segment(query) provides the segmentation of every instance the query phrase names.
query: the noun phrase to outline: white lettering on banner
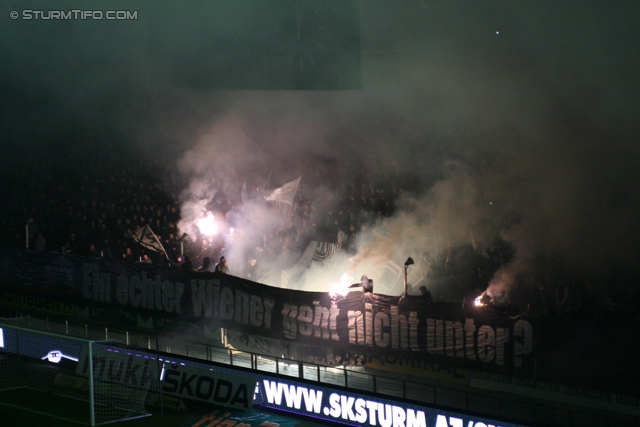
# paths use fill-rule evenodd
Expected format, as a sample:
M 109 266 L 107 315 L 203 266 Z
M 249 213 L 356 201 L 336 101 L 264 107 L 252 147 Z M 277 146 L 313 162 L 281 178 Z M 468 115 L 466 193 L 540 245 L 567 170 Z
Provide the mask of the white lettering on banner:
M 499 427 L 499 424 L 492 424 L 467 418 L 463 416 L 456 416 L 439 413 L 434 408 L 429 415 L 429 419 L 435 419 L 435 424 L 427 424 L 427 415 L 424 410 L 409 408 L 395 404 L 366 399 L 358 396 L 334 392 L 326 396 L 322 390 L 315 390 L 305 386 L 263 379 L 259 388 L 262 392 L 264 406 L 276 409 L 280 408 L 296 412 L 302 415 L 310 415 L 328 420 L 356 423 L 365 426 L 396 427 Z
M 394 349 L 412 350 L 416 351 L 420 349 L 418 343 L 418 329 L 419 321 L 417 312 L 410 311 L 408 317 L 399 313 L 398 306 L 390 306 L 390 316 L 384 312 L 372 313 L 372 304 L 365 302 L 365 314 L 359 311 L 348 311 L 347 315 L 348 319 L 349 341 L 350 344 L 368 345 L 370 346 L 375 342 L 376 347 L 386 348 L 390 346 Z M 390 329 L 390 333 L 385 331 Z
M 188 399 L 213 403 L 224 406 L 247 410 L 251 407 L 253 394 L 256 384 L 256 380 L 248 377 L 224 373 L 202 368 L 182 366 L 169 363 L 165 363 L 162 391 L 167 394 Z
M 289 410 L 297 410 L 304 409 L 301 413 L 324 415 L 326 419 L 346 420 L 362 424 L 377 425 L 384 427 L 427 427 L 425 412 L 411 408 L 407 409 L 396 405 L 368 400 L 361 398 L 332 392 L 327 399 L 327 403 L 323 407 L 323 391 L 313 389 L 302 386 L 273 381 L 265 379 L 262 383 L 262 389 L 268 404 L 277 407 L 283 407 Z
M 446 354 L 449 356 L 462 358 L 464 357 L 463 346 L 463 332 L 462 324 L 458 321 L 450 321 L 446 320 L 445 323 L 445 342 L 446 340 L 445 348 Z
M 475 325 L 473 319 L 466 318 L 464 329 L 465 333 L 465 354 L 467 359 L 471 360 L 475 360 L 476 358 L 473 345 L 474 341 Z
M 225 320 L 233 320 L 238 323 L 267 329 L 271 329 L 272 310 L 275 302 L 272 298 L 262 299 L 258 296 L 237 290 L 235 292 L 229 287 L 220 288 L 220 283 L 218 279 L 204 280 L 191 279 L 191 293 L 193 312 L 196 317 L 217 318 Z
M 334 418 L 339 418 L 342 412 L 340 404 L 340 397 L 339 395 L 334 393 L 330 395 L 329 401 L 331 408 L 330 410 L 324 409 L 324 411 L 325 415 L 329 415 Z
M 419 311 L 401 311 L 397 305 L 378 306 L 364 300 L 363 309 L 346 311 L 346 317 L 334 303 L 326 308 L 318 298 L 309 299 L 307 304 L 289 301 L 277 306 L 274 298 L 254 294 L 229 286 L 223 286 L 218 279 L 191 279 L 187 289 L 183 283 L 164 280 L 159 276 L 151 277 L 144 271 L 138 276 L 119 275 L 112 281 L 112 274 L 100 272 L 100 265 L 87 263 L 84 267 L 82 292 L 85 299 L 105 303 L 116 302 L 124 306 L 182 315 L 183 297 L 186 291 L 191 305 L 187 314 L 197 318 L 218 319 L 234 323 L 225 326 L 249 332 L 244 326 L 272 330 L 290 340 L 311 339 L 362 346 L 377 350 L 399 350 L 407 352 L 421 352 L 429 357 L 433 355 L 502 366 L 522 367 L 526 359 L 533 351 L 533 327 L 528 321 L 519 319 L 510 327 L 482 324 L 471 318 L 457 320 L 419 317 Z M 282 326 L 273 324 L 274 308 L 282 317 Z M 348 335 L 342 338 L 338 332 L 343 332 Z M 338 327 L 338 320 L 346 323 Z M 508 354 L 512 360 L 505 359 Z
M 164 281 L 158 276 L 153 279 L 147 277 L 147 272 L 142 272 L 141 277 L 135 276 L 129 278 L 124 274 L 119 275 L 116 281 L 116 299 L 119 304 L 161 311 L 168 313 L 181 313 L 181 306 L 180 301 L 184 291 L 184 283 Z M 111 303 L 111 275 L 107 273 L 100 273 L 98 264 L 83 264 L 83 299 L 107 303 Z
M 514 336 L 516 337 L 514 349 L 514 366 L 518 367 L 522 367 L 522 356 L 531 353 L 533 348 L 533 330 L 528 321 L 520 320 L 515 323 L 513 330 Z
M 378 418 L 379 424 L 383 427 L 391 427 L 392 418 L 391 417 L 391 405 L 386 405 L 382 403 L 378 403 Z M 393 426 L 396 427 L 398 426 Z
M 264 383 L 264 390 L 268 401 L 277 405 L 281 405 L 283 393 L 285 396 L 285 400 L 287 407 L 300 409 L 304 399 L 306 412 L 320 413 L 322 401 L 323 392 L 303 387 L 297 387 L 294 385 L 288 385 L 265 380 Z
M 299 334 L 305 336 L 312 336 L 326 340 L 339 341 L 339 336 L 337 330 L 337 319 L 339 312 L 338 308 L 334 305 L 329 308 L 321 306 L 319 301 L 313 301 L 312 306 L 306 305 L 299 306 L 287 303 L 284 304 L 281 313 L 283 317 L 283 332 L 285 337 L 291 339 L 296 339 Z
M 355 415 L 352 410 L 355 399 L 354 397 L 340 396 L 340 404 L 342 411 L 342 418 L 352 420 L 350 421 L 355 421 Z
M 473 360 L 479 360 L 485 363 L 494 363 L 501 366 L 505 365 L 505 348 L 510 341 L 510 329 L 483 325 L 477 326 L 472 318 L 466 318 L 464 325 L 459 321 L 426 318 L 426 350 L 430 354 Z M 382 311 L 374 313 L 372 304 L 365 303 L 365 312 L 351 310 L 347 312 L 348 344 L 365 345 L 383 349 L 387 348 L 418 351 L 418 331 L 419 321 L 417 312 L 409 312 L 408 316 L 399 314 L 398 307 L 392 305 L 388 314 Z M 513 327 L 514 343 L 514 364 L 518 367 L 522 366 L 522 357 L 533 352 L 533 329 L 528 321 L 520 320 Z M 297 335 L 291 319 L 300 318 L 295 305 L 285 305 L 285 337 L 294 339 Z
M 486 325 L 482 325 L 479 329 L 477 333 L 478 347 L 478 356 L 480 360 L 486 363 L 489 363 L 493 361 L 495 356 L 495 333 L 492 327 Z
M 374 333 L 375 343 L 377 347 L 385 348 L 389 345 L 390 341 L 390 334 L 382 332 L 385 328 L 389 326 L 389 317 L 386 313 L 382 312 L 377 312 L 374 317 Z
M 365 423 L 367 420 L 366 404 L 367 402 L 363 399 L 359 398 L 355 400 L 356 421 L 360 423 Z

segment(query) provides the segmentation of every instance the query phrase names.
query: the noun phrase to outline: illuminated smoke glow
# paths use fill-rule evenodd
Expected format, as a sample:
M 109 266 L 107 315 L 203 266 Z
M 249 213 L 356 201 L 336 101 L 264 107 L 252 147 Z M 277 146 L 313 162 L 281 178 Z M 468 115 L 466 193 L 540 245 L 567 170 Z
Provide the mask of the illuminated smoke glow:
M 333 284 L 330 288 L 329 293 L 330 298 L 331 296 L 332 303 L 336 303 L 347 295 L 349 291 L 349 287 L 353 282 L 353 277 L 345 272 L 340 278 L 339 283 Z
M 480 204 L 479 190 L 468 167 L 458 161 L 445 160 L 442 165 L 444 177 L 436 182 L 430 190 L 422 194 L 407 193 L 396 201 L 398 208 L 396 215 L 375 221 L 364 231 L 358 232 L 355 245 L 358 252 L 353 256 L 339 251 L 322 265 L 313 265 L 288 285 L 295 289 L 326 292 L 330 290 L 326 284 L 332 282 L 345 271 L 354 276 L 369 275 L 377 285 L 377 290 L 390 295 L 401 295 L 404 289 L 398 281 L 395 288 L 389 289 L 380 281 L 389 260 L 401 266 L 407 256 L 425 251 L 436 257 L 436 241 L 442 246 L 468 244 L 470 227 L 474 217 L 481 217 L 485 214 Z M 239 176 L 232 167 L 242 167 L 243 160 L 235 159 L 235 164 L 226 163 L 223 169 L 228 176 L 214 174 L 215 167 L 204 169 L 205 173 L 194 176 L 188 188 L 183 193 L 184 201 L 181 211 L 183 219 L 179 224 L 180 230 L 192 235 L 198 231 L 204 234 L 203 227 L 212 222 L 212 214 L 208 210 L 218 193 L 235 194 L 236 206 L 225 215 L 218 212 L 215 216 L 218 229 L 228 230 L 235 228 L 243 231 L 233 238 L 226 231 L 221 233 L 225 238 L 226 255 L 231 267 L 237 274 L 241 274 L 241 268 L 247 260 L 247 255 L 262 238 L 263 234 L 272 235 L 284 220 L 285 216 L 273 203 L 266 203 L 263 196 L 250 192 L 243 204 L 238 196 L 242 189 L 242 182 L 236 178 L 235 185 L 229 177 Z M 280 271 L 289 268 L 280 257 L 269 263 L 261 262 L 255 277 L 272 286 L 280 286 Z M 217 157 L 210 154 L 210 140 L 206 138 L 183 157 L 182 166 L 188 165 L 187 160 L 202 162 L 209 155 L 210 165 L 217 165 Z M 308 193 L 323 195 L 322 187 L 308 189 Z M 323 204 L 321 196 L 317 196 L 313 204 Z M 270 190 L 286 181 L 282 180 L 271 185 Z M 255 176 L 247 175 L 250 181 L 259 181 Z M 439 225 L 434 233 L 433 223 Z M 482 234 L 477 239 L 484 243 Z M 224 134 L 236 134 L 232 130 Z M 304 174 L 302 184 L 306 183 Z
M 512 269 L 512 267 L 505 267 L 498 270 L 492 277 L 486 290 L 483 294 L 487 294 L 491 298 L 491 302 L 496 305 L 505 306 L 509 304 L 510 300 L 510 292 L 516 285 L 516 279 Z
M 181 195 L 181 231 L 196 231 L 195 222 L 211 211 L 224 222 L 224 229 L 238 229 L 233 239 L 225 232 L 231 270 L 240 271 L 248 252 L 263 235 L 276 231 L 284 216 L 272 206 L 253 200 L 240 201 L 244 182 L 252 194 L 272 173 L 271 190 L 301 175 L 306 195 L 318 208 L 331 205 L 326 193 L 341 189 L 321 180 L 344 177 L 337 175 L 341 169 L 361 169 L 360 179 L 366 186 L 375 179 L 400 169 L 402 193 L 396 194 L 395 214 L 356 236 L 356 255 L 337 254 L 323 267 L 313 267 L 289 286 L 304 290 L 323 290 L 346 270 L 356 277 L 366 273 L 380 290 L 383 265 L 389 260 L 401 266 L 407 256 L 427 251 L 430 258 L 437 258 L 436 250 L 471 244 L 470 229 L 480 250 L 490 247 L 497 234 L 512 247 L 515 258 L 492 281 L 488 292 L 496 303 L 507 303 L 509 289 L 518 285 L 519 275 L 536 270 L 535 257 L 564 257 L 566 268 L 590 278 L 601 277 L 607 263 L 638 271 L 638 258 L 631 256 L 636 248 L 638 192 L 637 155 L 632 143 L 633 109 L 602 107 L 628 104 L 613 101 L 610 78 L 604 87 L 591 80 L 586 70 L 545 49 L 543 54 L 525 42 L 513 44 L 501 33 L 499 46 L 466 52 L 468 44 L 444 37 L 434 44 L 430 34 L 417 34 L 381 47 L 376 37 L 364 41 L 363 49 L 373 55 L 397 48 L 390 78 L 386 68 L 367 68 L 362 91 L 310 91 L 205 93 L 206 101 L 196 97 L 182 101 L 201 117 L 195 124 L 179 115 L 161 128 L 171 130 L 183 149 L 178 164 L 188 184 Z M 288 268 L 281 258 L 260 266 L 256 277 Z M 548 25 L 527 14 L 514 13 L 515 18 L 529 22 L 534 29 Z M 544 64 L 554 64 L 571 80 L 549 78 L 557 69 L 545 68 Z M 512 63 L 498 49 L 524 55 Z M 571 50 L 577 60 L 585 51 Z M 400 296 L 401 288 L 387 291 Z
M 219 228 L 216 222 L 216 219 L 212 213 L 208 212 L 205 217 L 196 220 L 196 224 L 199 230 L 204 236 L 211 237 L 217 235 L 219 232 Z
M 5 40 L 1 83 L 7 102 L 0 117 L 5 132 L 1 146 L 4 171 L 13 169 L 16 157 L 65 160 L 88 142 L 126 147 L 126 156 L 139 166 L 158 160 L 178 165 L 183 183 L 167 179 L 165 191 L 179 193 L 172 201 L 181 204 L 179 230 L 195 237 L 199 232 L 197 222 L 211 212 L 219 219 L 220 234 L 227 237 L 231 270 L 237 269 L 256 240 L 278 228 L 282 215 L 261 203 L 239 203 L 243 183 L 253 192 L 273 172 L 272 188 L 302 175 L 309 197 L 321 207 L 331 186 L 316 182 L 343 167 L 360 169 L 363 183 L 400 169 L 404 195 L 394 217 L 386 220 L 393 233 L 378 235 L 362 232 L 353 265 L 345 259 L 295 285 L 301 288 L 323 288 L 350 267 L 377 280 L 380 273 L 371 272 L 389 259 L 400 265 L 414 251 L 436 257 L 435 249 L 467 244 L 472 225 L 480 249 L 489 247 L 496 229 L 503 229 L 502 238 L 514 248 L 515 260 L 506 268 L 514 277 L 537 268 L 534 255 L 563 259 L 563 268 L 611 294 L 608 271 L 625 271 L 637 278 L 640 192 L 638 137 L 638 87 L 633 70 L 638 68 L 637 24 L 627 17 L 639 16 L 639 2 L 625 2 L 625 6 L 570 8 L 559 2 L 485 2 L 471 2 L 462 9 L 453 2 L 429 2 L 429 8 L 415 7 L 426 2 L 356 2 L 358 21 L 344 24 L 357 30 L 358 67 L 343 70 L 361 75 L 361 87 L 356 90 L 248 90 L 231 82 L 247 71 L 259 81 L 249 87 L 267 88 L 260 83 L 267 77 L 256 65 L 256 53 L 265 58 L 273 41 L 263 30 L 288 26 L 289 18 L 264 15 L 277 10 L 262 3 L 256 8 L 223 5 L 237 20 L 215 12 L 212 1 L 190 9 L 177 2 L 159 9 L 152 3 L 140 5 L 144 24 L 106 29 L 98 50 L 93 37 L 78 37 L 84 31 L 58 31 L 56 26 L 42 25 L 29 29 L 30 37 L 24 37 L 26 22 L 0 26 Z M 204 54 L 233 39 L 248 48 L 238 55 Z M 500 293 L 518 282 L 499 279 Z M 281 259 L 261 269 L 278 269 Z M 435 234 L 429 226 L 431 218 L 438 228 Z

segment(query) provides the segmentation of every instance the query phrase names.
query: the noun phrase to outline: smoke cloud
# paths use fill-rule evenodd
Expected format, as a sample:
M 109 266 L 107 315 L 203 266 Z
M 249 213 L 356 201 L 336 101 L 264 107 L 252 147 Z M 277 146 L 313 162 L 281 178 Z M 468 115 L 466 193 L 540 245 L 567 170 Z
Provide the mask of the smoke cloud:
M 503 295 L 518 284 L 523 273 L 543 278 L 576 275 L 609 293 L 611 270 L 619 271 L 618 277 L 637 277 L 640 194 L 637 140 L 638 84 L 634 73 L 640 59 L 632 16 L 638 16 L 638 4 L 615 8 L 599 0 L 577 10 L 558 4 L 483 2 L 473 3 L 407 1 L 388 5 L 383 2 L 361 2 L 358 14 L 362 89 L 305 91 L 223 90 L 206 82 L 218 66 L 226 77 L 249 70 L 259 76 L 249 51 L 239 56 L 220 53 L 222 42 L 235 36 L 251 39 L 262 9 L 237 15 L 237 20 L 206 31 L 203 17 L 192 32 L 176 36 L 180 25 L 170 26 L 172 14 L 188 23 L 189 11 L 141 9 L 144 27 L 125 22 L 112 43 L 96 36 L 117 34 L 102 23 L 93 40 L 102 40 L 99 48 L 73 32 L 92 31 L 88 23 L 33 23 L 26 37 L 25 22 L 3 22 L 2 50 L 10 66 L 3 69 L 1 88 L 10 102 L 1 111 L 10 153 L 20 153 L 24 139 L 34 140 L 32 150 L 55 154 L 89 136 L 133 146 L 136 156 L 158 157 L 175 165 L 183 185 L 166 190 L 175 192 L 181 206 L 180 232 L 198 236 L 197 221 L 211 213 L 219 225 L 231 268 L 243 263 L 252 248 L 282 225 L 284 213 L 263 201 L 256 189 L 269 180 L 270 190 L 302 175 L 301 193 L 322 212 L 338 208 L 335 202 L 350 192 L 350 183 L 395 191 L 383 197 L 394 201 L 390 216 L 370 222 L 371 228 L 358 232 L 355 254 L 334 256 L 325 266 L 308 271 L 293 286 L 310 290 L 328 290 L 347 270 L 354 278 L 366 273 L 387 292 L 399 294 L 382 283 L 387 261 L 402 266 L 406 257 L 425 252 L 435 258 L 440 250 L 475 245 L 480 252 L 499 242 L 511 255 L 492 278 L 491 293 Z M 277 259 L 264 270 L 279 270 L 289 264 Z M 100 52 L 109 53 L 112 65 L 102 62 Z M 129 34 L 136 43 L 122 44 Z M 162 35 L 167 27 L 175 38 Z

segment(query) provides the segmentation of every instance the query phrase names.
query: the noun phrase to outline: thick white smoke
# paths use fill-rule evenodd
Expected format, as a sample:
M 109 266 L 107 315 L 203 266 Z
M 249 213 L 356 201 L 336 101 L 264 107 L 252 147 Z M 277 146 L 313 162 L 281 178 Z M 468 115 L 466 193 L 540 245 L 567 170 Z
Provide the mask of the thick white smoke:
M 366 273 L 381 286 L 388 260 L 401 267 L 406 257 L 425 252 L 432 258 L 444 257 L 446 249 L 474 245 L 479 253 L 490 248 L 496 239 L 510 247 L 512 257 L 501 265 L 491 283 L 491 293 L 500 296 L 519 284 L 521 274 L 537 272 L 541 280 L 550 274 L 540 260 L 562 258 L 564 265 L 559 274 L 577 273 L 594 279 L 610 265 L 638 270 L 634 235 L 638 235 L 637 208 L 640 204 L 637 165 L 638 153 L 631 142 L 638 127 L 628 119 L 637 108 L 612 108 L 614 96 L 603 81 L 595 79 L 583 65 L 592 52 L 577 47 L 560 51 L 512 35 L 505 28 L 500 34 L 470 25 L 438 26 L 442 19 L 459 20 L 459 11 L 435 7 L 433 15 L 401 14 L 399 8 L 390 6 L 378 17 L 382 23 L 402 23 L 406 31 L 394 38 L 363 21 L 363 91 L 260 92 L 217 95 L 220 100 L 199 123 L 197 142 L 188 146 L 178 164 L 190 183 L 182 195 L 182 228 L 194 231 L 194 222 L 209 211 L 241 231 L 243 244 L 229 238 L 228 251 L 239 245 L 244 250 L 280 226 L 282 213 L 260 203 L 249 206 L 240 202 L 243 182 L 252 191 L 272 174 L 271 189 L 301 175 L 305 195 L 323 209 L 333 203 L 327 193 L 344 194 L 344 190 L 331 179 L 344 180 L 346 170 L 361 170 L 358 184 L 389 180 L 401 191 L 389 197 L 398 200 L 393 215 L 357 234 L 355 254 L 335 256 L 325 267 L 307 271 L 295 286 L 302 289 L 327 290 L 346 272 L 356 278 Z M 557 25 L 541 15 L 518 13 L 517 6 L 500 20 L 535 35 Z M 434 18 L 435 31 L 428 31 L 422 20 Z M 594 39 L 611 40 L 600 32 Z M 472 48 L 467 40 L 478 42 Z

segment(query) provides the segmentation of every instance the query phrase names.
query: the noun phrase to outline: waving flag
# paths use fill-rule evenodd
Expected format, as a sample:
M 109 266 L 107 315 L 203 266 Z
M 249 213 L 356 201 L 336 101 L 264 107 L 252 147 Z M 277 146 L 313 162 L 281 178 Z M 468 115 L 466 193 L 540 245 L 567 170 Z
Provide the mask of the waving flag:
M 289 182 L 278 188 L 273 191 L 270 195 L 265 198 L 269 201 L 274 201 L 281 202 L 287 204 L 292 205 L 301 177 Z
M 150 250 L 163 253 L 166 255 L 166 252 L 164 248 L 158 238 L 148 225 L 146 225 L 133 233 L 132 236 L 133 239 L 144 247 Z

